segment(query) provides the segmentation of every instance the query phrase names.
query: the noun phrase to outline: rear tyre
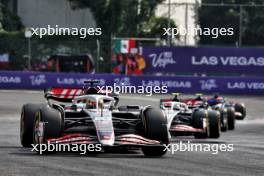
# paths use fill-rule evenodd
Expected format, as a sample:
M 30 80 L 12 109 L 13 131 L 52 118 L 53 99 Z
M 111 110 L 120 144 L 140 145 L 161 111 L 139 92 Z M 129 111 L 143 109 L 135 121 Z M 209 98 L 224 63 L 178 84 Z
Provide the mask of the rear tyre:
M 228 130 L 234 130 L 235 128 L 235 112 L 233 108 L 229 108 L 227 109 L 228 119 Z
M 149 139 L 160 141 L 163 144 L 168 144 L 169 142 L 169 137 L 167 127 L 167 120 L 162 111 L 161 111 L 151 107 L 146 109 L 143 113 L 142 118 L 144 129 L 144 136 Z M 146 147 L 142 147 L 142 152 L 143 152 L 145 156 L 154 157 L 160 157 L 167 153 L 165 146 L 144 146 Z
M 33 129 L 35 118 L 35 114 L 38 109 L 42 106 L 44 105 L 42 104 L 26 104 L 24 105 L 23 105 L 21 113 L 20 128 L 20 137 L 21 143 L 23 147 L 31 147 L 31 145 L 33 142 Z
M 244 105 L 245 104 L 237 103 L 236 103 L 234 107 L 235 108 L 235 112 L 238 112 L 242 114 L 242 116 L 236 116 L 236 119 L 239 120 L 244 120 L 244 119 L 246 116 L 246 109 Z
M 209 138 L 219 138 L 220 136 L 221 127 L 220 116 L 219 112 L 215 111 L 208 111 L 208 128 L 207 126 L 208 134 Z

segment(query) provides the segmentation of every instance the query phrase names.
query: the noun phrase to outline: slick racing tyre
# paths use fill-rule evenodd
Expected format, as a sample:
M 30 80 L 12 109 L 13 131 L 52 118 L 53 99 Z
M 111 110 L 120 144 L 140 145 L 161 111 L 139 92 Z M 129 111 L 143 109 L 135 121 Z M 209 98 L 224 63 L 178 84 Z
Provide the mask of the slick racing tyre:
M 20 128 L 20 137 L 21 143 L 23 147 L 31 147 L 31 145 L 33 142 L 33 129 L 35 118 L 35 114 L 40 107 L 44 105 L 42 104 L 27 104 L 23 105 L 21 113 Z
M 144 136 L 149 139 L 160 141 L 164 144 L 168 144 L 169 142 L 169 137 L 167 127 L 167 120 L 162 111 L 149 107 L 143 113 L 142 117 L 144 132 Z M 164 146 L 144 146 L 146 147 L 142 147 L 142 152 L 143 152 L 145 156 L 154 157 L 160 157 L 164 155 L 167 151 L 166 151 Z
M 225 108 L 223 109 L 219 109 L 221 122 L 221 130 L 222 132 L 226 132 L 228 128 L 228 116 L 227 109 Z
M 203 128 L 203 119 L 206 119 L 206 132 L 204 133 L 194 133 L 194 137 L 200 139 L 209 138 L 218 138 L 220 137 L 221 125 L 220 119 L 220 115 L 219 111 L 214 111 L 208 110 L 210 111 L 202 110 L 197 110 L 199 111 L 195 111 L 193 115 L 193 127 L 196 128 Z
M 220 119 L 220 115 L 218 111 L 208 111 L 208 121 L 207 126 L 208 124 L 207 129 L 208 137 L 211 138 L 218 138 L 220 137 L 221 125 Z
M 53 109 L 46 105 L 47 106 L 44 106 L 37 111 L 34 124 L 33 136 L 33 140 L 34 144 L 45 143 L 47 139 L 60 137 L 62 133 L 63 127 L 63 120 L 60 112 L 54 109 Z
M 204 110 L 197 110 L 193 112 L 192 117 L 192 126 L 195 128 L 203 128 L 203 119 L 206 118 L 206 111 Z
M 192 126 L 195 128 L 203 129 L 204 128 L 203 126 L 203 122 L 205 118 L 206 120 L 206 115 L 207 111 L 205 110 L 197 110 L 193 112 L 192 117 Z M 208 133 L 194 133 L 194 137 L 198 139 L 203 139 L 208 137 L 207 134 Z
M 242 114 L 242 116 L 236 116 L 236 119 L 239 120 L 243 120 L 246 116 L 246 109 L 244 105 L 245 104 L 236 103 L 234 107 L 235 108 L 235 112 L 238 112 Z
M 235 128 L 235 112 L 233 108 L 229 108 L 227 109 L 228 121 L 228 130 L 234 130 Z

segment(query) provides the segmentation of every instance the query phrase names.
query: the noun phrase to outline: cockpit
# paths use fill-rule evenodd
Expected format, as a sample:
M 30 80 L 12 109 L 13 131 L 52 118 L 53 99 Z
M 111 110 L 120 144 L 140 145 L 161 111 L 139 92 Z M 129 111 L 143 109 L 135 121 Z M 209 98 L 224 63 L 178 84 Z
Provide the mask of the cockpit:
M 82 107 L 82 109 L 93 110 L 97 110 L 110 109 L 112 105 L 113 107 L 114 102 L 114 98 L 108 96 L 102 95 L 82 95 L 84 96 L 79 96 L 74 98 L 72 103 L 73 105 L 77 105 L 78 107 Z

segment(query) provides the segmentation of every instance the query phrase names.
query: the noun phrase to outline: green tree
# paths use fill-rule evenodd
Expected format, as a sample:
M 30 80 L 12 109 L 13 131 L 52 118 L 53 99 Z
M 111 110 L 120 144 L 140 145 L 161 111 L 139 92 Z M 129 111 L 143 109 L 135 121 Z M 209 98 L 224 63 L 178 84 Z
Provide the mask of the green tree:
M 242 41 L 242 46 L 253 46 L 264 45 L 264 7 L 250 6 L 252 7 L 244 7 L 244 5 L 241 9 L 238 5 L 239 4 L 251 5 L 264 4 L 264 0 L 244 0 L 242 3 L 241 0 L 203 0 L 202 2 L 204 5 L 200 7 L 199 12 L 199 19 L 198 21 L 202 29 L 203 28 L 223 28 L 221 27 L 230 28 L 234 29 L 234 36 L 221 36 L 215 40 L 210 36 L 206 36 L 204 35 L 200 36 L 200 45 L 230 45 L 235 46 L 239 41 L 239 34 L 241 31 Z M 219 3 L 219 6 L 208 6 L 203 3 Z M 229 6 L 221 6 L 221 3 L 230 4 Z M 240 29 L 240 22 L 242 27 Z
M 19 17 L 10 11 L 5 4 L 7 3 L 7 0 L 1 0 L 0 3 L 0 30 L 9 31 L 18 31 L 22 29 L 23 29 L 23 25 Z
M 123 1 L 117 0 L 99 0 L 95 1 L 89 0 L 68 0 L 72 2 L 72 8 L 89 8 L 92 12 L 97 24 L 97 26 L 102 28 L 103 34 L 107 36 L 111 34 L 121 36 L 139 36 L 143 32 L 139 29 L 145 25 L 154 15 L 155 6 L 165 0 L 121 0 Z
M 111 35 L 121 37 L 142 37 L 147 36 L 151 37 L 152 33 L 155 38 L 157 34 L 153 34 L 155 30 L 158 31 L 158 26 L 162 27 L 164 25 L 159 25 L 160 22 L 164 23 L 164 19 L 155 19 L 155 9 L 158 4 L 165 0 L 99 0 L 95 1 L 91 0 L 68 0 L 72 3 L 72 8 L 89 8 L 94 16 L 97 26 L 102 28 L 102 35 L 100 38 L 102 50 L 102 54 L 104 58 L 110 58 L 110 47 Z M 109 69 L 110 59 L 106 59 L 105 69 Z M 148 28 L 150 30 L 144 30 Z
M 23 29 L 23 25 L 19 17 L 10 11 L 6 5 L 8 2 L 8 0 L 0 0 L 0 53 L 9 53 L 10 64 L 9 65 L 10 69 L 22 69 L 23 65 L 24 65 L 25 61 L 21 59 L 25 49 L 23 33 L 21 30 Z
M 176 28 L 177 27 L 174 21 L 171 18 L 170 20 L 166 17 L 153 17 L 145 27 L 146 27 L 145 32 L 143 27 L 142 35 L 143 34 L 147 37 L 155 37 L 163 39 L 166 39 L 167 37 L 168 36 L 162 34 L 164 34 L 164 28 L 166 28 L 168 27 L 168 23 L 170 23 L 170 27 L 172 28 Z

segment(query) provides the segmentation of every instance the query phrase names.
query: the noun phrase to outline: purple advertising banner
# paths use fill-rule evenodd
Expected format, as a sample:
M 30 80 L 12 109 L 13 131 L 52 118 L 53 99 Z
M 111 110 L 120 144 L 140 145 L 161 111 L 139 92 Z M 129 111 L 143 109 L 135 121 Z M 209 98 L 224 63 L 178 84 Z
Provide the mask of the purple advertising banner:
M 264 48 L 206 48 L 166 47 L 143 47 L 142 52 L 143 56 L 146 61 L 146 68 L 143 72 L 150 74 L 154 74 L 158 72 L 163 73 L 192 73 L 229 74 L 236 74 L 243 75 L 241 74 L 252 75 L 264 75 Z
M 117 86 L 118 85 L 148 86 L 167 86 L 168 92 L 194 93 L 201 92 L 206 93 L 210 93 L 239 94 L 264 94 L 264 78 L 260 77 L 184 77 L 148 76 L 128 76 L 124 75 L 102 74 L 83 74 L 61 73 L 54 73 L 32 72 L 4 72 L 0 72 L 0 89 L 43 89 L 53 87 L 83 87 L 83 81 L 89 79 L 99 79 L 101 82 L 101 86 L 113 86 L 115 82 Z

